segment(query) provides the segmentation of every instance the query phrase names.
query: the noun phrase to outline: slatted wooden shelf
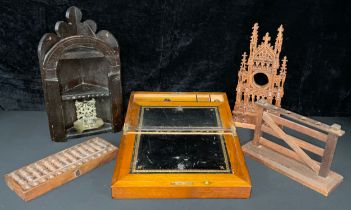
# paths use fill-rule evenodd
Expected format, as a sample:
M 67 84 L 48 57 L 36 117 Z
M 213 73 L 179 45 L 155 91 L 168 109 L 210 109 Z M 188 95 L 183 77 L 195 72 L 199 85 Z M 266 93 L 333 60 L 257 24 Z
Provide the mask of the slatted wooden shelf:
M 110 92 L 109 92 L 108 88 L 97 85 L 87 84 L 88 83 L 84 83 L 78 85 L 73 88 L 70 89 L 63 92 L 61 96 L 62 100 L 71 100 L 84 99 L 102 97 L 106 97 L 110 96 Z
M 111 123 L 107 123 L 105 122 L 103 126 L 98 129 L 93 129 L 82 132 L 84 133 L 79 133 L 73 126 L 69 128 L 66 130 L 67 136 L 67 138 L 76 138 L 87 135 L 94 135 L 107 132 L 109 131 L 113 131 L 113 127 L 112 127 Z

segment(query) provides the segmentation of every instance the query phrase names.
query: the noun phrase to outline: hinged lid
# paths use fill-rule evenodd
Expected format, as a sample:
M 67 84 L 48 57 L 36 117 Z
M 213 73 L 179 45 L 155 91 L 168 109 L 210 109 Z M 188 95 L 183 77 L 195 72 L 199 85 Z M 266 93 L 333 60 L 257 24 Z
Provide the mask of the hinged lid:
M 223 122 L 220 117 L 220 110 L 222 106 L 225 106 L 224 99 L 222 94 L 208 93 L 195 93 L 186 95 L 179 93 L 150 94 L 156 97 L 149 97 L 148 95 L 142 97 L 140 92 L 134 94 L 135 109 L 138 109 L 138 117 L 131 122 L 126 121 L 124 127 L 124 133 L 131 133 L 158 134 L 199 134 L 203 135 L 224 134 L 231 134 L 236 135 L 235 127 L 231 121 L 227 122 Z

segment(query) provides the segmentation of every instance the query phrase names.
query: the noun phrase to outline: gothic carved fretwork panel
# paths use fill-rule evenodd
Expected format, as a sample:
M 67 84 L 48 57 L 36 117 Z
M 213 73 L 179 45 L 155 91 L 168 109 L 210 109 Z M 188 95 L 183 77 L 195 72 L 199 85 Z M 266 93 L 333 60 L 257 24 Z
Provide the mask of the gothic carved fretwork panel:
M 283 37 L 283 33 L 284 29 L 282 25 L 278 28 L 278 32 L 274 46 L 270 43 L 271 39 L 269 33 L 266 33 L 261 43 L 258 43 L 258 23 L 254 23 L 253 29 L 250 42 L 250 47 L 249 56 L 245 52 L 243 53 L 240 68 L 238 75 L 238 83 L 236 89 L 236 99 L 233 113 L 234 115 L 234 119 L 238 126 L 253 125 L 255 118 L 255 102 L 260 99 L 264 99 L 274 105 L 280 107 L 281 105 L 281 99 L 284 94 L 284 86 L 287 68 L 287 58 L 285 55 L 281 61 L 280 58 L 280 54 L 282 49 Z
M 81 133 L 85 130 L 95 129 L 100 127 L 104 124 L 102 119 L 97 117 L 96 108 L 95 104 L 96 102 L 94 98 L 93 99 L 86 101 L 75 101 L 76 113 L 77 121 L 74 122 L 74 127 Z

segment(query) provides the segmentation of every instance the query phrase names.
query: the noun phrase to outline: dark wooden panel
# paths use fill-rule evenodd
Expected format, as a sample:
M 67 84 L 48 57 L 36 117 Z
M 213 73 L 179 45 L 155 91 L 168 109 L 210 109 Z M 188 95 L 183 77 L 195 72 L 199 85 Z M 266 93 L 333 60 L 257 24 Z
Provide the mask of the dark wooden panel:
M 105 30 L 96 33 L 96 24 L 93 20 L 88 20 L 81 22 L 82 15 L 80 10 L 74 6 L 67 9 L 66 17 L 68 22 L 58 21 L 55 27 L 56 34 L 45 34 L 41 40 L 38 47 L 38 54 L 40 65 L 47 110 L 49 118 L 49 122 L 51 137 L 53 141 L 64 141 L 69 138 L 91 135 L 104 132 L 113 131 L 117 131 L 121 129 L 123 120 L 122 113 L 122 90 L 120 74 L 119 50 L 117 41 L 111 33 Z M 98 119 L 99 123 L 82 129 L 74 123 L 80 123 L 77 114 L 76 101 L 82 102 L 92 100 L 94 116 L 93 122 Z

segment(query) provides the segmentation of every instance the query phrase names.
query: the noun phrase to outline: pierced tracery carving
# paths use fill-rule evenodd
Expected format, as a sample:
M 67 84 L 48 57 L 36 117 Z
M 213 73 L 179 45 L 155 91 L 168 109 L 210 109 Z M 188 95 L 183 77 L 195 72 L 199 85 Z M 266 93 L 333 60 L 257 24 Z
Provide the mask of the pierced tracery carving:
M 238 83 L 236 89 L 236 99 L 233 113 L 235 121 L 247 124 L 254 124 L 255 112 L 255 101 L 263 98 L 273 105 L 280 107 L 281 105 L 281 99 L 284 94 L 284 86 L 287 68 L 287 58 L 285 55 L 280 63 L 280 53 L 282 48 L 283 38 L 283 33 L 284 29 L 282 25 L 278 28 L 278 32 L 274 47 L 270 44 L 271 38 L 268 32 L 266 33 L 262 42 L 258 45 L 258 23 L 254 23 L 253 29 L 250 42 L 250 51 L 248 56 L 244 51 L 241 62 L 240 69 L 238 73 Z
M 101 127 L 104 123 L 102 119 L 97 117 L 95 104 L 95 100 L 93 97 L 93 99 L 86 101 L 75 101 L 75 102 L 77 121 L 74 122 L 74 127 L 77 131 L 81 133 L 85 130 L 95 129 Z

